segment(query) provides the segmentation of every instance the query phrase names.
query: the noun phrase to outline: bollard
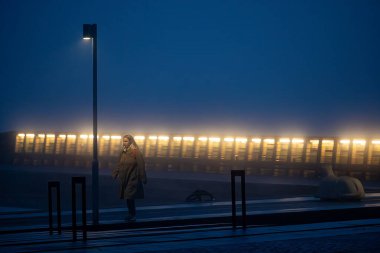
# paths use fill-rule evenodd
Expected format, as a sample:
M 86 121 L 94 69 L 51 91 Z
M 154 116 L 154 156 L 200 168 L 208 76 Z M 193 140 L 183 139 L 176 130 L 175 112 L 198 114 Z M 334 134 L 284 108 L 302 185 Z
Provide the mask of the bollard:
M 76 184 L 80 184 L 82 189 L 82 220 L 83 226 L 82 224 L 83 240 L 87 240 L 87 235 L 86 214 L 86 182 L 85 177 L 72 177 L 72 225 L 73 241 L 77 241 L 77 234 L 76 213 Z
M 48 196 L 49 216 L 49 232 L 51 236 L 53 233 L 53 216 L 52 197 L 52 189 L 55 188 L 56 188 L 57 207 L 57 230 L 60 235 L 62 231 L 61 226 L 61 208 L 60 189 L 60 182 L 56 181 L 49 181 L 48 184 Z
M 243 170 L 231 170 L 231 185 L 232 205 L 232 224 L 235 229 L 237 225 L 236 206 L 236 201 L 235 182 L 235 178 L 238 176 L 242 177 L 241 178 L 241 184 L 242 204 L 242 216 L 243 226 L 245 229 L 247 225 L 246 208 L 246 204 L 245 183 L 245 171 Z

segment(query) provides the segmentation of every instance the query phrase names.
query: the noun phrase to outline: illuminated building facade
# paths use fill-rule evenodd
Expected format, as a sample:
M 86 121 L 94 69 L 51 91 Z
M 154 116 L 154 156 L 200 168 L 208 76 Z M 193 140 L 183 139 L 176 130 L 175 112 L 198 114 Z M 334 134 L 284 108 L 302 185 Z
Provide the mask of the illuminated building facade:
M 171 135 L 135 134 L 135 139 L 146 158 L 148 170 L 160 170 L 197 171 L 223 173 L 235 168 L 246 169 L 248 174 L 281 175 L 315 177 L 318 173 L 318 168 L 323 165 L 331 164 L 338 175 L 351 175 L 366 179 L 378 179 L 380 174 L 380 139 L 320 137 L 237 136 Z M 14 141 L 10 145 L 13 150 L 10 161 L 14 164 L 20 164 L 71 167 L 91 167 L 92 149 L 92 135 L 84 134 L 54 133 L 9 133 L 7 138 Z M 115 165 L 121 149 L 122 141 L 122 135 L 98 135 L 100 168 L 111 168 Z

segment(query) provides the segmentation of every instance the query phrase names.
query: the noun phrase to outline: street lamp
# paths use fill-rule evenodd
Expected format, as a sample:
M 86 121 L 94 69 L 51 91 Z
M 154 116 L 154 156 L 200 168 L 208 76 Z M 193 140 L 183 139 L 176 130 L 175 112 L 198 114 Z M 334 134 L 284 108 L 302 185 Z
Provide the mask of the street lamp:
M 98 202 L 99 196 L 98 192 L 99 188 L 99 165 L 98 158 L 97 135 L 97 24 L 83 24 L 83 39 L 89 40 L 92 39 L 93 57 L 93 150 L 92 173 L 92 213 L 93 225 L 97 225 L 99 221 L 99 204 Z

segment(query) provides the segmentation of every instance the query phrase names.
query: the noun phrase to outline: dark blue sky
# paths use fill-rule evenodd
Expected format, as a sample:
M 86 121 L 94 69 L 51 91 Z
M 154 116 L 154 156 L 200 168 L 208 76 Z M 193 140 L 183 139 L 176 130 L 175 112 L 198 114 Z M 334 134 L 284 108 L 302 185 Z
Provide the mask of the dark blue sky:
M 0 82 L 1 86 L 0 109 L 0 131 L 14 130 L 31 131 L 92 131 L 92 65 L 91 43 L 82 40 L 82 23 L 98 23 L 99 131 L 104 132 L 129 132 L 144 131 L 186 133 L 215 133 L 325 135 L 380 135 L 380 1 L 357 0 L 327 1 L 304 0 L 294 1 L 279 0 L 247 1 L 177 1 L 116 1 L 0 0 Z

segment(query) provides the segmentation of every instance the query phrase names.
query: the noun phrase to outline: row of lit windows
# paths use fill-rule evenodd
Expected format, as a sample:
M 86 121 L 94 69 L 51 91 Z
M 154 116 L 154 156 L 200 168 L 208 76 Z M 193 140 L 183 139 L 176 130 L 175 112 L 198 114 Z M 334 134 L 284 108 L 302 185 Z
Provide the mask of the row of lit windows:
M 336 151 L 336 164 L 362 164 L 367 160 L 369 164 L 380 164 L 380 140 L 342 139 L 336 142 L 332 139 L 277 138 L 215 137 L 200 136 L 198 137 L 188 136 L 136 135 L 134 139 L 146 157 L 195 158 L 218 159 L 230 160 L 232 159 L 254 161 L 306 162 L 311 163 L 317 163 L 319 149 L 320 149 L 320 163 L 332 163 L 334 154 Z M 16 153 L 23 153 L 81 155 L 92 155 L 93 135 L 79 134 L 29 134 L 19 133 L 16 138 Z M 116 135 L 103 135 L 98 138 L 99 156 L 117 156 L 120 152 L 122 141 L 122 136 Z M 334 152 L 335 142 L 338 144 Z

